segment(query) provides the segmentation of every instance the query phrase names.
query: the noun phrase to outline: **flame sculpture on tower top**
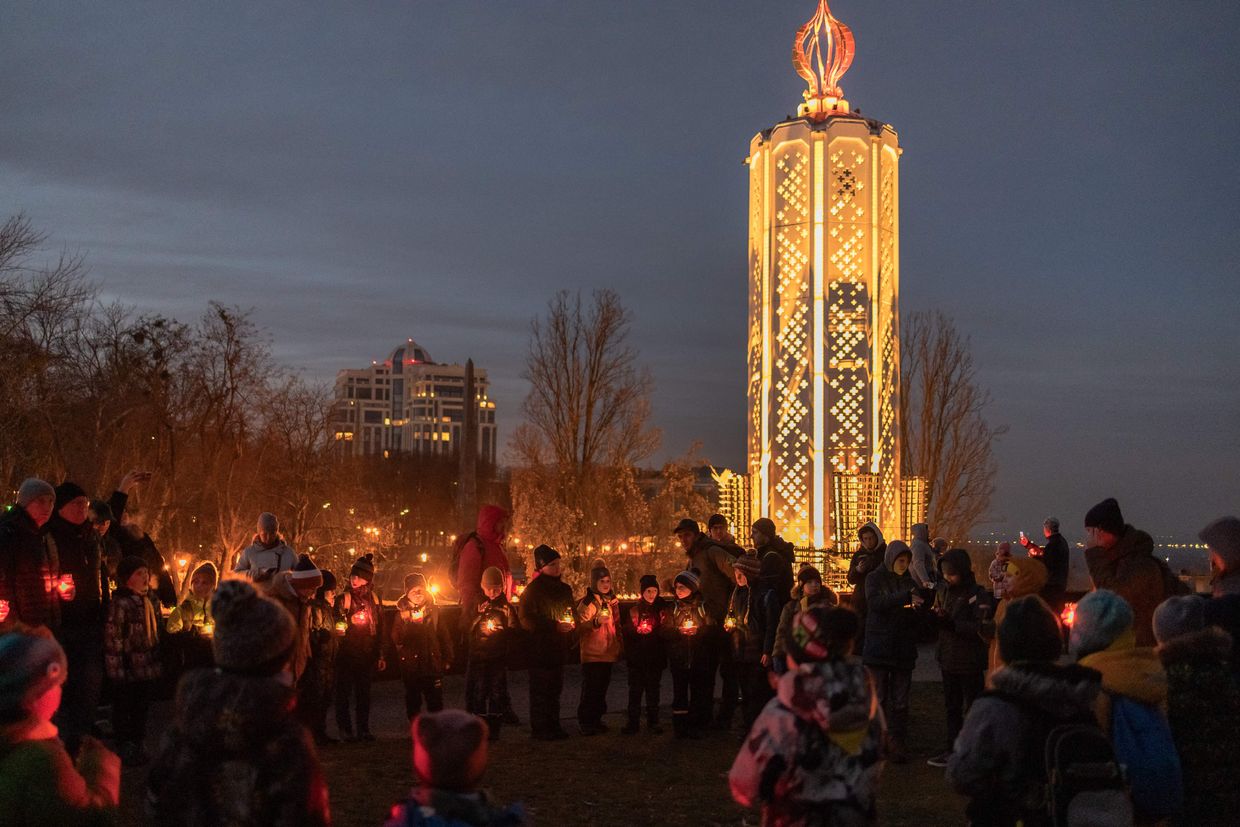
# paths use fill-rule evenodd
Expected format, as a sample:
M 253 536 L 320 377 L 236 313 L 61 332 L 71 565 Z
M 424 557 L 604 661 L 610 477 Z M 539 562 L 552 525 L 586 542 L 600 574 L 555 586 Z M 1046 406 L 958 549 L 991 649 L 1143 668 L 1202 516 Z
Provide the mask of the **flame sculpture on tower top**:
M 803 94 L 805 101 L 799 108 L 798 115 L 821 121 L 834 114 L 848 113 L 850 109 L 838 82 L 851 65 L 855 54 L 855 39 L 850 29 L 831 14 L 826 0 L 819 0 L 815 15 L 796 32 L 793 47 L 793 64 L 798 75 L 805 79 L 808 85 Z

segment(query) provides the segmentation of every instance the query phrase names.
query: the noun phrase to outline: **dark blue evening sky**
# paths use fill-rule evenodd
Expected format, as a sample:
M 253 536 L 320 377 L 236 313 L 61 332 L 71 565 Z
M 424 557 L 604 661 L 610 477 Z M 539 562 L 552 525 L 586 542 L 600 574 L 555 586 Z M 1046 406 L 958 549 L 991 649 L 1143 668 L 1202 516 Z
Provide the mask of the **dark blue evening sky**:
M 198 315 L 209 298 L 253 308 L 280 359 L 318 378 L 370 362 L 410 335 L 442 362 L 474 357 L 490 374 L 505 430 L 518 420 L 527 324 L 557 288 L 615 287 L 635 314 L 635 339 L 656 377 L 655 415 L 669 456 L 701 438 L 709 460 L 736 467 L 743 461 L 747 178 L 742 163 L 752 134 L 794 111 L 802 88 L 789 63 L 792 32 L 813 12 L 813 0 L 629 2 L 72 3 L 10 0 L 0 11 L 0 212 L 24 211 L 60 245 L 84 251 L 107 296 L 184 319 Z M 1115 494 L 1132 523 L 1186 539 L 1213 516 L 1240 511 L 1240 392 L 1237 261 L 1240 257 L 1240 6 L 1232 2 L 835 2 L 832 10 L 856 32 L 858 57 L 842 84 L 853 105 L 896 126 L 902 139 L 902 311 L 942 308 L 971 334 L 983 379 L 995 396 L 991 419 L 1011 429 L 998 448 L 1001 470 L 989 528 L 1033 530 L 1046 513 L 1059 514 L 1073 539 L 1090 504 Z

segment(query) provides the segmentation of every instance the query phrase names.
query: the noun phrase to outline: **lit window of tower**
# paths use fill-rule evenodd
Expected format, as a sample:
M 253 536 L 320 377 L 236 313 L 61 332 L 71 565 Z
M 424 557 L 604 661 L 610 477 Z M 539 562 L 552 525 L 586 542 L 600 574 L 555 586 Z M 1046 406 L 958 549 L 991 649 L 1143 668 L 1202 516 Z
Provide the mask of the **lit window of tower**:
M 890 125 L 859 115 L 845 100 L 838 81 L 853 61 L 855 44 L 851 30 L 833 17 L 825 0 L 819 0 L 814 16 L 795 33 L 793 65 L 807 85 L 797 116 L 756 134 L 750 144 L 748 392 L 748 467 L 754 512 L 774 519 L 785 537 L 799 547 L 824 548 L 849 543 L 856 526 L 834 526 L 832 517 L 857 508 L 833 509 L 833 492 L 865 487 L 835 483 L 834 476 L 872 475 L 878 520 L 890 536 L 902 536 L 899 400 L 899 353 L 898 136 Z

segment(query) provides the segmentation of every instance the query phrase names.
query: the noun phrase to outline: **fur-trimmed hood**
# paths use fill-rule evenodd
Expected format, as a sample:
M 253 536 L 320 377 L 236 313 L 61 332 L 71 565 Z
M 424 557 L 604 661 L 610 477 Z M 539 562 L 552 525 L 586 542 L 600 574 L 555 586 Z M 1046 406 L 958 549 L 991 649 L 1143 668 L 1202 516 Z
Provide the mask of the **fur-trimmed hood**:
M 1102 686 L 1101 674 L 1094 669 L 1074 664 L 1064 666 L 1027 662 L 1018 662 L 997 669 L 990 678 L 995 691 L 1009 695 L 1038 708 L 1053 718 L 1066 719 L 1090 712 Z
M 1156 651 L 1162 663 L 1166 666 L 1182 662 L 1199 660 L 1210 661 L 1228 660 L 1232 655 L 1233 637 L 1221 628 L 1210 626 L 1200 630 L 1172 638 L 1157 647 Z

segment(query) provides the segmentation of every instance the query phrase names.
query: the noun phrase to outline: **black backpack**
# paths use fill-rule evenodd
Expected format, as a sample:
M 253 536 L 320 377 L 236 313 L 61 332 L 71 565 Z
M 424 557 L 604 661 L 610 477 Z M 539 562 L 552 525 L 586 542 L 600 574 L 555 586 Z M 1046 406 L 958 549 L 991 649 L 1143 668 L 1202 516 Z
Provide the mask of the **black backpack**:
M 450 584 L 459 592 L 461 587 L 457 580 L 462 550 L 472 541 L 476 544 L 480 557 L 483 552 L 483 543 L 476 532 L 470 532 L 457 540 L 453 547 L 449 563 L 448 576 Z
M 1022 807 L 1025 825 L 1042 824 L 1057 827 L 1132 827 L 1133 811 L 1124 774 L 1110 742 L 1092 714 L 1065 720 L 1050 720 L 1046 714 L 1023 699 L 1000 692 L 986 692 L 990 696 L 1002 699 L 1017 707 L 1032 724 L 1028 765 L 1033 771 Z

